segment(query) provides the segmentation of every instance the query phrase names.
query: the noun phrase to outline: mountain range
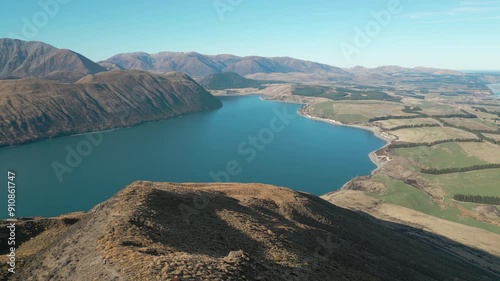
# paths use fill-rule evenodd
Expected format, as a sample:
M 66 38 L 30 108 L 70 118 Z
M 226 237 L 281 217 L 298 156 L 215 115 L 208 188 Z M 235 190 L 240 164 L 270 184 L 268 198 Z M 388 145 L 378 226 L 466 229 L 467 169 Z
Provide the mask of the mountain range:
M 255 73 L 271 73 L 278 72 L 282 73 L 295 72 L 315 73 L 316 72 L 328 72 L 348 75 L 348 73 L 337 67 L 331 66 L 324 64 L 296 59 L 287 57 L 277 57 L 271 58 L 256 56 L 239 57 L 239 56 L 223 54 L 221 55 L 204 55 L 194 52 L 182 53 L 184 52 L 162 52 L 154 54 L 150 54 L 142 52 L 135 53 L 126 53 L 116 55 L 102 62 L 99 62 L 102 66 L 118 68 L 144 70 L 163 73 L 171 71 L 177 71 L 185 73 L 191 76 L 200 78 L 212 74 L 226 72 L 233 72 L 243 75 Z
M 116 55 L 104 61 L 99 62 L 100 65 L 110 70 L 117 69 L 133 69 L 150 71 L 162 73 L 173 71 L 179 71 L 187 74 L 193 77 L 200 78 L 208 75 L 226 72 L 233 72 L 244 76 L 249 74 L 262 73 L 327 73 L 340 79 L 353 78 L 357 75 L 362 74 L 393 74 L 397 73 L 406 74 L 414 73 L 440 75 L 466 75 L 457 71 L 422 67 L 410 68 L 395 66 L 384 66 L 373 68 L 367 68 L 360 66 L 345 69 L 325 64 L 286 57 L 272 57 L 250 56 L 243 57 L 232 55 L 223 54 L 219 55 L 205 55 L 194 52 L 163 52 L 152 54 L 141 52 L 125 53 Z
M 464 73 L 451 70 L 422 67 L 410 68 L 395 66 L 384 66 L 373 68 L 367 68 L 360 66 L 345 69 L 325 64 L 287 57 L 237 56 L 228 54 L 212 55 L 205 55 L 195 52 L 162 52 L 150 54 L 144 52 L 124 53 L 115 55 L 106 60 L 96 63 L 76 52 L 65 49 L 59 49 L 45 43 L 4 38 L 0 40 L 0 79 L 37 78 L 73 82 L 86 75 L 93 74 L 109 70 L 139 70 L 165 74 L 172 71 L 181 72 L 198 79 L 214 74 L 228 72 L 233 72 L 243 76 L 251 74 L 292 73 L 317 74 L 326 74 L 339 80 L 352 80 L 359 76 L 373 75 L 418 74 L 464 76 Z

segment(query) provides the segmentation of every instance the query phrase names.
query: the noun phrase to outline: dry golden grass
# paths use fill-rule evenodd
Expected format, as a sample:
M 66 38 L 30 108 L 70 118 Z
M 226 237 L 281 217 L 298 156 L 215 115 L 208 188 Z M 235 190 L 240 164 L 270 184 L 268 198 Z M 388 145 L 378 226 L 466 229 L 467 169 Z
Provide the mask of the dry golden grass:
M 19 258 L 23 258 L 28 257 L 48 246 L 52 243 L 73 224 L 64 221 L 69 220 L 75 220 L 75 221 L 83 219 L 87 213 L 79 212 L 74 213 L 66 214 L 52 219 L 36 218 L 27 222 L 23 221 L 19 222 L 17 233 L 19 235 L 27 235 L 27 233 L 31 233 L 40 229 L 45 229 L 43 232 L 31 239 L 21 244 L 16 251 L 16 256 Z M 3 255 L 0 258 L 0 262 L 5 262 L 7 257 Z M 24 230 L 20 232 L 19 227 Z
M 486 162 L 491 163 L 500 163 L 500 146 L 487 142 L 482 143 L 457 143 L 470 155 L 476 157 Z
M 399 138 L 399 141 L 408 142 L 414 142 L 418 143 L 425 142 L 431 142 L 440 140 L 462 138 L 475 138 L 477 137 L 473 134 L 459 129 L 447 127 L 426 127 L 422 128 L 415 128 L 403 129 L 390 132 L 395 135 Z

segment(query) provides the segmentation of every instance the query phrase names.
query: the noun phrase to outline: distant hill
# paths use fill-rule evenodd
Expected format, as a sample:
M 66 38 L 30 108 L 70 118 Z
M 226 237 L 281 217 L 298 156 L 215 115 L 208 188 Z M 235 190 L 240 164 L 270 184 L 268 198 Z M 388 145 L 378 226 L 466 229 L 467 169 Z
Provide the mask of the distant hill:
M 426 67 L 422 67 L 408 68 L 397 66 L 381 66 L 373 68 L 368 68 L 361 66 L 357 66 L 355 67 L 343 69 L 349 73 L 358 74 L 417 74 L 421 74 L 444 75 L 465 76 L 465 73 L 453 70 L 446 69 L 442 69 Z
M 40 42 L 25 41 L 14 39 L 5 39 L 0 39 L 0 79 L 35 78 L 40 78 L 65 82 L 73 82 L 88 74 L 94 74 L 107 70 L 78 53 L 64 49 L 59 49 L 47 44 Z
M 112 71 L 86 76 L 72 84 L 36 79 L 0 80 L 0 146 L 19 144 L 36 140 L 66 135 L 134 125 L 142 122 L 153 121 L 188 113 L 217 108 L 222 106 L 221 102 L 209 93 L 187 75 L 173 72 L 165 75 L 161 75 L 138 71 Z
M 358 213 L 338 207 L 312 195 L 274 186 L 259 184 L 215 183 L 210 184 L 196 183 L 192 184 L 135 182 L 87 213 L 72 214 L 50 219 L 36 218 L 16 222 L 17 253 L 19 271 L 11 276 L 11 280 L 253 280 L 273 281 L 334 280 L 417 280 L 421 281 L 442 280 L 498 280 L 500 276 L 498 270 L 499 258 L 415 228 L 378 220 L 363 213 Z M 7 254 L 5 245 L 0 254 Z M 7 265 L 2 263 L 2 275 Z M 4 221 L 2 229 L 6 229 Z
M 260 87 L 264 83 L 271 83 L 268 81 L 262 82 L 262 81 L 250 79 L 245 78 L 238 74 L 233 72 L 225 72 L 223 73 L 211 74 L 200 80 L 199 84 L 207 89 L 216 90 L 230 89 L 243 88 L 256 88 Z
M 337 67 L 319 63 L 286 57 L 266 57 L 252 56 L 242 57 L 231 55 L 204 55 L 194 52 L 185 53 L 181 52 L 162 52 L 154 54 L 150 54 L 142 52 L 130 53 L 119 54 L 99 63 L 104 66 L 108 66 L 112 64 L 125 69 L 131 69 L 144 70 L 162 73 L 173 71 L 177 71 L 185 73 L 191 76 L 201 78 L 213 74 L 225 72 L 233 72 L 243 75 L 255 73 L 288 73 L 292 72 L 313 73 L 320 73 L 325 72 L 336 73 L 340 75 L 350 75 L 347 72 Z

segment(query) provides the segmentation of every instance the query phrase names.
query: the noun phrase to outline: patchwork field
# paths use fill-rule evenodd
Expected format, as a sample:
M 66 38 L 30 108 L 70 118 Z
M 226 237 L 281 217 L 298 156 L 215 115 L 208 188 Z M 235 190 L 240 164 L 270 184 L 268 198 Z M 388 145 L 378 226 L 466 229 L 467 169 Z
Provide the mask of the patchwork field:
M 443 207 L 434 201 L 424 192 L 402 182 L 382 175 L 373 177 L 373 180 L 383 183 L 387 186 L 387 190 L 382 194 L 368 194 L 384 202 L 405 207 L 436 217 L 464 224 L 469 226 L 481 228 L 495 233 L 500 234 L 500 226 L 494 225 L 468 217 L 461 215 L 461 211 L 456 206 L 452 205 Z M 500 181 L 500 173 L 498 175 Z
M 415 114 L 405 113 L 401 111 L 405 108 L 402 104 L 390 102 L 372 101 L 338 101 L 334 102 L 324 102 L 313 105 L 311 109 L 311 113 L 316 116 L 324 118 L 328 118 L 343 122 L 362 122 L 366 123 L 371 118 L 390 115 L 401 116 L 410 116 Z
M 402 206 L 388 203 L 369 195 L 365 192 L 353 190 L 343 190 L 338 192 L 332 193 L 322 196 L 323 198 L 340 206 L 369 213 L 379 219 L 412 225 L 412 226 L 428 230 L 441 236 L 448 237 L 460 243 L 484 250 L 500 256 L 500 236 L 493 231 L 489 231 L 484 229 L 463 224 L 440 218 Z
M 453 236 L 448 230 L 432 223 L 436 220 L 444 220 L 491 233 L 500 234 L 500 210 L 499 206 L 457 201 L 452 197 L 457 194 L 488 196 L 500 196 L 500 169 L 491 169 L 435 175 L 420 173 L 422 168 L 444 169 L 451 168 L 463 168 L 479 165 L 500 163 L 500 146 L 489 142 L 446 142 L 429 147 L 425 146 L 395 149 L 380 152 L 379 160 L 383 167 L 371 177 L 355 180 L 343 190 L 332 196 L 332 201 L 354 209 L 359 205 L 370 213 L 381 212 L 391 218 L 404 218 L 409 223 L 413 223 L 413 218 L 402 215 L 399 211 L 406 210 L 413 215 L 418 214 L 423 218 L 422 225 L 431 226 L 438 232 Z M 397 137 L 397 142 L 422 143 L 454 139 L 478 139 L 477 135 L 467 130 L 497 130 L 500 125 L 496 115 L 477 111 L 467 104 L 454 103 L 458 101 L 470 102 L 460 96 L 440 96 L 427 93 L 424 100 L 404 97 L 401 103 L 374 101 L 338 101 L 317 103 L 310 107 L 310 114 L 347 123 L 367 123 L 370 118 L 386 116 L 415 116 L 415 118 L 382 120 L 371 123 L 381 128 L 381 131 Z M 467 129 L 460 129 L 449 126 L 434 119 L 418 116 L 418 113 L 437 115 L 464 114 L 461 109 L 479 116 L 478 118 L 444 118 L 444 122 Z M 395 127 L 420 124 L 440 124 L 440 127 L 429 127 L 394 129 Z M 364 203 L 351 196 L 343 197 L 350 192 L 363 192 L 363 198 L 372 198 Z M 500 141 L 500 135 L 484 133 L 485 137 Z M 459 237 L 464 241 L 473 239 L 474 235 Z M 413 109 L 415 113 L 404 113 L 405 106 Z
M 416 143 L 429 142 L 448 139 L 465 138 L 477 138 L 474 134 L 458 129 L 449 127 L 424 127 L 422 128 L 414 128 L 402 129 L 394 131 L 391 131 L 391 134 L 396 135 L 399 139 L 399 141 Z
M 484 143 L 444 143 L 430 147 L 422 146 L 420 147 L 396 149 L 396 153 L 404 157 L 413 159 L 423 166 L 439 169 L 450 168 L 458 168 L 489 163 L 482 158 L 478 157 L 478 155 L 470 153 L 461 146 L 463 144 L 468 148 L 472 149 L 480 145 L 484 145 Z

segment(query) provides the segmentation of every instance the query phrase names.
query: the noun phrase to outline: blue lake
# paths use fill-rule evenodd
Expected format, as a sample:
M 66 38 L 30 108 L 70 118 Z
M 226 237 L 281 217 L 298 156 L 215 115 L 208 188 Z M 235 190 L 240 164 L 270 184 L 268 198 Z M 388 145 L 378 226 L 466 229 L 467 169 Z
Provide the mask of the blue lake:
M 96 204 L 106 200 L 129 183 L 138 180 L 184 182 L 209 182 L 220 181 L 269 183 L 319 195 L 338 189 L 346 182 L 355 176 L 368 175 L 375 167 L 368 157 L 369 153 L 383 146 L 385 142 L 368 131 L 334 125 L 305 118 L 296 113 L 301 105 L 262 100 L 258 96 L 222 97 L 224 107 L 218 110 L 187 115 L 172 119 L 95 134 L 66 137 L 33 143 L 16 147 L 0 148 L 0 170 L 7 184 L 7 170 L 16 172 L 17 198 L 16 216 L 52 216 L 75 211 L 87 211 Z M 1 189 L 1 197 L 7 204 L 7 187 Z M 7 207 L 0 214 L 1 218 L 7 218 Z

